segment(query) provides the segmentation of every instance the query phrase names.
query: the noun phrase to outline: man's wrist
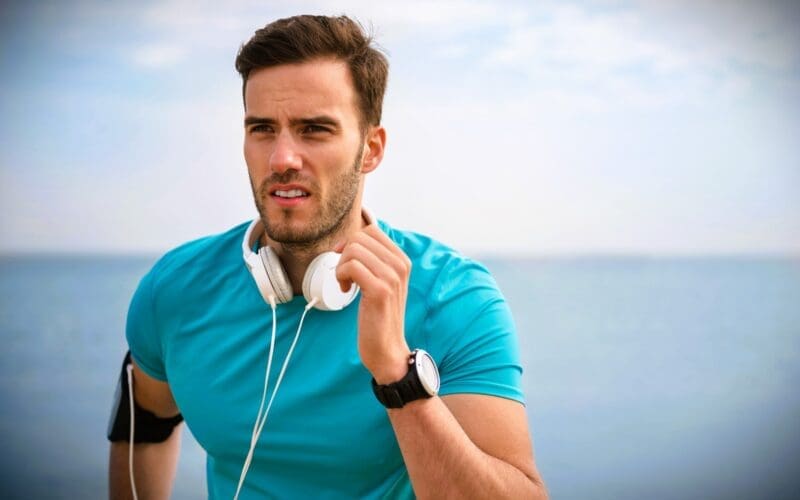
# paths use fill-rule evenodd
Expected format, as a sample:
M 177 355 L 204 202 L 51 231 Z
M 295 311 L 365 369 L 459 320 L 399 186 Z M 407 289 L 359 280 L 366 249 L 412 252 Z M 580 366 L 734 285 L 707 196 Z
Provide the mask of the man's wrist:
M 378 384 L 384 385 L 396 382 L 400 380 L 408 373 L 409 367 L 409 360 L 411 355 L 411 351 L 408 351 L 404 356 L 396 358 L 392 361 L 381 364 L 376 370 L 372 372 L 373 377 Z
M 434 396 L 439 392 L 440 380 L 437 366 L 431 355 L 422 349 L 417 349 L 408 356 L 406 373 L 402 378 L 388 383 L 381 383 L 373 378 L 372 383 L 373 392 L 380 403 L 390 409 L 404 407 L 407 403 Z

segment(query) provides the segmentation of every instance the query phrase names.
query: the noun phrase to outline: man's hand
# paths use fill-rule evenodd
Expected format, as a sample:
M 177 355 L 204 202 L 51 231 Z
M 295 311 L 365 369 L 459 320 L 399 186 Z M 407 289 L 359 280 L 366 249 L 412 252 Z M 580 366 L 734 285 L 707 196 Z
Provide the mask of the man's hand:
M 405 309 L 411 265 L 411 261 L 399 247 L 375 224 L 371 224 L 334 248 L 343 254 L 335 272 L 342 290 L 346 291 L 354 282 L 362 289 L 358 319 L 358 347 L 362 362 L 380 385 L 398 381 L 407 374 L 410 351 L 405 339 L 404 328 Z

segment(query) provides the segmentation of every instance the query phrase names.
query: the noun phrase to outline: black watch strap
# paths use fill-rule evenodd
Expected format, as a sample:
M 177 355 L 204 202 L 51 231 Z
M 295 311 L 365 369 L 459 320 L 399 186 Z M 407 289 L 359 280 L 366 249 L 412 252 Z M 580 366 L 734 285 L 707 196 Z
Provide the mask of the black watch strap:
M 432 397 L 425 389 L 419 379 L 415 364 L 411 361 L 407 374 L 400 380 L 391 384 L 381 385 L 376 382 L 374 378 L 372 380 L 372 387 L 375 395 L 379 402 L 388 408 L 402 408 L 405 404 L 419 399 Z

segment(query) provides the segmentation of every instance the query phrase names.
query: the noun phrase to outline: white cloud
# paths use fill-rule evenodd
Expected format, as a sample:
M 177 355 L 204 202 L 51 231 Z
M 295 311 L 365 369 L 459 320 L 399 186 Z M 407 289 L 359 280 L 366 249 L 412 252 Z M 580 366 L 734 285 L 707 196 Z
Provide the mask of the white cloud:
M 555 89 L 572 95 L 575 100 L 593 101 L 600 99 L 612 106 L 621 101 L 647 108 L 704 96 L 710 91 L 738 92 L 740 98 L 749 88 L 749 81 L 759 75 L 753 66 L 775 71 L 797 71 L 800 49 L 792 29 L 779 30 L 779 18 L 773 15 L 758 15 L 742 20 L 732 14 L 745 15 L 741 10 L 717 2 L 712 9 L 701 3 L 699 7 L 685 4 L 682 9 L 668 10 L 647 4 L 599 12 L 586 6 L 560 5 L 552 8 L 547 16 L 529 16 L 529 21 L 511 26 L 501 42 L 486 54 L 483 61 L 488 69 L 520 71 L 526 74 L 535 87 L 534 92 L 551 93 Z M 696 19 L 687 14 L 721 15 L 722 21 L 708 23 L 704 18 Z
M 172 0 L 151 5 L 139 15 L 144 28 L 155 30 L 162 36 L 159 46 L 139 48 L 135 61 L 153 67 L 216 49 L 233 51 L 257 28 L 270 20 L 299 13 L 347 14 L 375 27 L 379 43 L 390 49 L 419 40 L 426 40 L 434 57 L 453 61 L 479 58 L 487 71 L 505 70 L 524 73 L 531 82 L 531 94 L 564 94 L 570 101 L 592 103 L 625 101 L 646 109 L 704 95 L 709 91 L 746 92 L 753 75 L 749 67 L 754 65 L 773 71 L 798 70 L 798 37 L 779 10 L 750 4 L 732 5 L 715 2 L 641 2 L 612 7 L 594 2 L 575 3 L 553 2 L 526 3 L 459 0 L 436 2 L 413 1 L 390 6 L 366 0 L 277 2 L 238 1 L 222 5 L 209 1 Z
M 485 1 L 453 0 L 434 2 L 416 0 L 390 5 L 384 3 L 365 0 L 347 0 L 336 2 L 321 0 L 306 0 L 291 2 L 276 2 L 244 1 L 219 3 L 212 1 L 169 0 L 155 4 L 145 10 L 141 18 L 143 23 L 171 35 L 173 39 L 192 40 L 195 47 L 227 47 L 229 40 L 245 41 L 254 30 L 277 18 L 300 14 L 349 15 L 368 26 L 373 25 L 380 41 L 385 42 L 418 38 L 421 31 L 428 38 L 443 40 L 479 28 L 490 26 L 511 26 L 526 15 L 525 7 L 504 4 L 500 9 L 495 2 Z
M 153 44 L 134 49 L 132 55 L 133 61 L 138 65 L 148 68 L 158 68 L 168 66 L 176 63 L 182 60 L 186 55 L 186 50 L 182 47 L 171 45 L 164 45 Z
M 718 61 L 759 67 L 774 71 L 797 71 L 800 60 L 800 32 L 795 28 L 800 20 L 800 3 L 779 1 L 721 2 L 710 0 L 682 0 L 670 2 L 655 1 L 643 2 L 641 9 L 642 17 L 651 21 L 651 27 L 662 18 L 673 39 L 694 42 L 689 48 L 693 60 L 711 62 Z M 662 38 L 666 39 L 667 31 L 661 27 Z

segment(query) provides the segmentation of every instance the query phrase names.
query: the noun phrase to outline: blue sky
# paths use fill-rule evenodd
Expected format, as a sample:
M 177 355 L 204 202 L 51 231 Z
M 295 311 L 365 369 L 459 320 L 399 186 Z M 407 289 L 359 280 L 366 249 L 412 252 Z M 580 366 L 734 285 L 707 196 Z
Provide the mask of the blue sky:
M 259 27 L 276 18 L 301 13 L 345 13 L 373 26 L 379 43 L 388 51 L 391 67 L 384 112 L 389 147 L 383 164 L 367 181 L 366 202 L 373 212 L 396 226 L 428 233 L 467 252 L 508 254 L 601 253 L 690 254 L 765 252 L 800 253 L 800 31 L 800 9 L 791 2 L 506 2 L 453 0 L 445 2 L 229 2 L 74 2 L 4 3 L 0 20 L 0 251 L 157 252 L 255 216 L 242 153 L 240 80 L 232 66 L 237 48 Z

